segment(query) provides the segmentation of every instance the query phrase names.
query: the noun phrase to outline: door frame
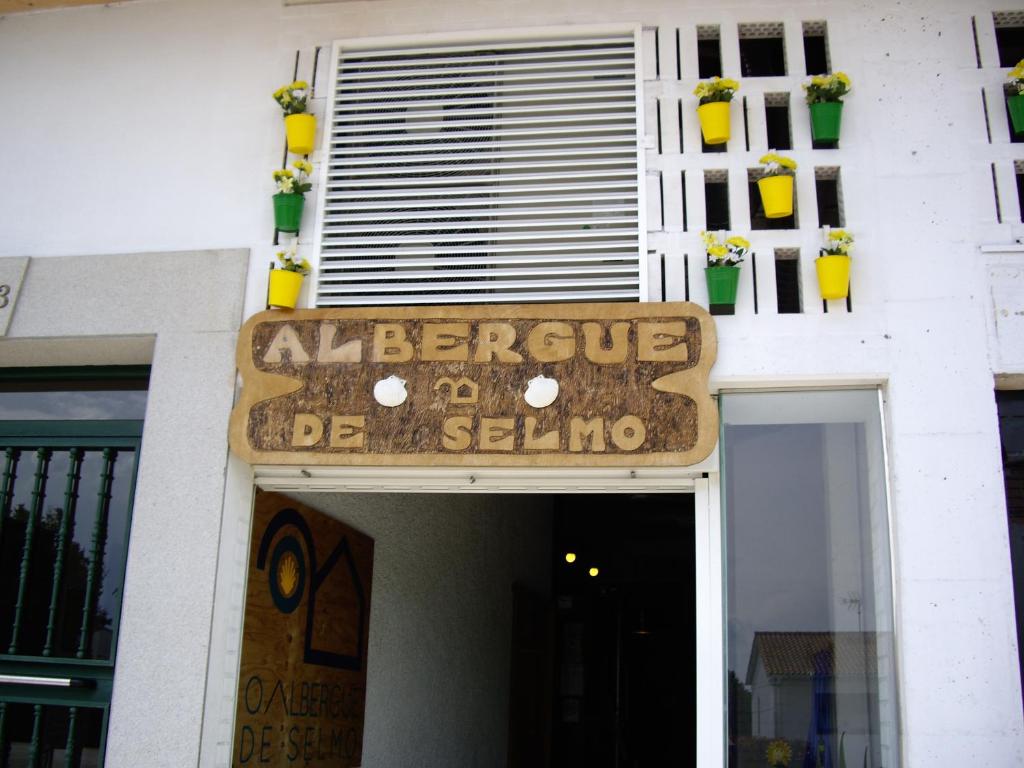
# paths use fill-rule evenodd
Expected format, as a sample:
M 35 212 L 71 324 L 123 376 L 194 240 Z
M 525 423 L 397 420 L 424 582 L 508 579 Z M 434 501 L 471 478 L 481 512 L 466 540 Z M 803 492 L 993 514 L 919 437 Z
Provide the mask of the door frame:
M 694 494 L 695 534 L 696 725 L 696 765 L 702 768 L 720 768 L 725 765 L 726 726 L 724 616 L 724 580 L 722 546 L 722 515 L 718 471 L 699 471 L 709 465 L 705 461 L 700 468 L 626 468 L 602 469 L 391 467 L 303 467 L 264 465 L 251 467 L 252 481 L 246 525 L 251 525 L 251 506 L 256 488 L 287 493 L 475 493 L 480 494 L 687 493 Z M 237 686 L 237 673 L 222 693 L 233 699 Z M 230 717 L 221 743 L 230 744 L 234 723 Z M 237 627 L 237 642 L 241 642 L 241 626 Z M 226 682 L 222 676 L 217 689 Z

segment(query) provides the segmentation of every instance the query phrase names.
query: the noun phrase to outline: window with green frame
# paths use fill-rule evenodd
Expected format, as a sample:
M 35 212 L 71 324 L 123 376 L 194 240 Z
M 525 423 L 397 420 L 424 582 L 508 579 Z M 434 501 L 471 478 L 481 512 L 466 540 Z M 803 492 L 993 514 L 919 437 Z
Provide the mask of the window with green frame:
M 0 766 L 102 766 L 115 663 L 118 629 L 138 454 L 141 442 L 149 372 L 148 367 L 114 368 L 0 369 Z

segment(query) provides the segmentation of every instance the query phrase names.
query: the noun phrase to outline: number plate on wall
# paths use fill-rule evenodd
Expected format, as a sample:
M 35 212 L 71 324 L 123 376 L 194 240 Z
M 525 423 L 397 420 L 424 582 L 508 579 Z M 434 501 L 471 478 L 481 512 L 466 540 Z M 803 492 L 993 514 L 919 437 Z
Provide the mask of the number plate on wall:
M 26 256 L 15 258 L 0 258 L 0 336 L 6 335 L 13 313 L 15 304 L 25 273 L 29 260 Z
M 613 304 L 367 308 L 263 312 L 250 319 L 239 334 L 238 361 L 244 388 L 231 418 L 232 450 L 251 464 L 505 466 L 691 465 L 709 456 L 717 440 L 718 415 L 706 383 L 718 349 L 713 321 L 704 309 L 689 303 Z

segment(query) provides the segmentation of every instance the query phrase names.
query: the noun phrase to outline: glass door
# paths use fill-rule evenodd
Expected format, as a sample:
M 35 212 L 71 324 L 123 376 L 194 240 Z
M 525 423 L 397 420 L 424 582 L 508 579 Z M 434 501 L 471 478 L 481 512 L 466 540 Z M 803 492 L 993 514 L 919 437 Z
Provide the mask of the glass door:
M 51 766 L 101 766 L 112 688 L 123 581 L 146 391 L 79 391 L 64 383 L 62 391 L 4 392 L 0 381 L 0 768 Z M 102 418 L 128 415 L 140 418 Z M 45 418 L 64 415 L 71 419 Z

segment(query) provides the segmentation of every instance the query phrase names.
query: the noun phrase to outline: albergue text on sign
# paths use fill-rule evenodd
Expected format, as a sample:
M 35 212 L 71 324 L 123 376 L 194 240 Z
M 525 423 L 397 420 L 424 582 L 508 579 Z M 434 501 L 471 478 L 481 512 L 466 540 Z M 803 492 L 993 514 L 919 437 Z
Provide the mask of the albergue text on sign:
M 240 333 L 237 362 L 243 381 L 242 396 L 232 415 L 232 449 L 249 463 L 361 465 L 689 465 L 709 455 L 717 439 L 718 415 L 706 383 L 717 349 L 713 320 L 704 309 L 689 303 L 366 308 L 265 312 L 250 318 Z M 533 408 L 524 397 L 532 379 L 541 375 L 558 383 L 558 395 L 549 406 Z M 393 375 L 404 381 L 402 404 L 389 408 L 374 398 L 374 387 Z

